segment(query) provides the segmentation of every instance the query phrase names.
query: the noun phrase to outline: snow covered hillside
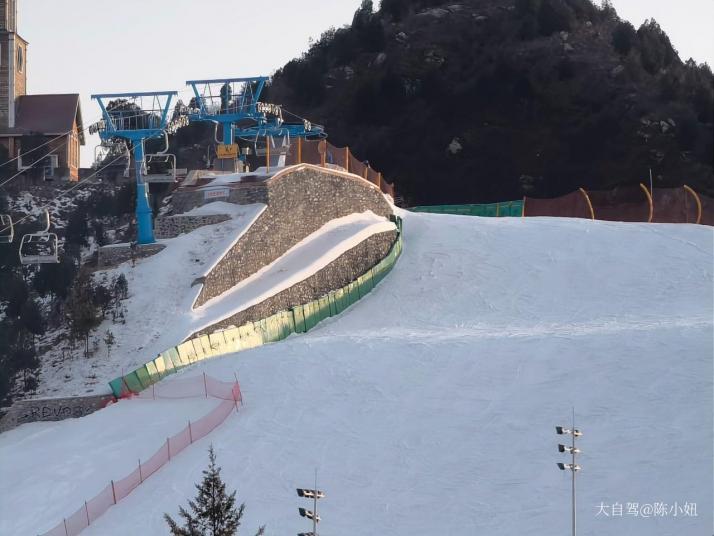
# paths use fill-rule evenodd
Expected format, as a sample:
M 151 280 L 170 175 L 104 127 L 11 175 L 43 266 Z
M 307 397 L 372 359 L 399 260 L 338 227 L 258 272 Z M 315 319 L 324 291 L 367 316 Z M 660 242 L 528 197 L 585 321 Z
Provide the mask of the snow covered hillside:
M 572 405 L 582 432 L 578 498 L 580 535 L 590 536 L 711 534 L 712 522 L 712 398 L 714 235 L 711 228 L 696 225 L 636 224 L 545 218 L 483 218 L 404 214 L 405 250 L 394 270 L 373 292 L 337 318 L 283 342 L 205 362 L 178 375 L 209 374 L 229 381 L 237 371 L 247 405 L 206 438 L 189 447 L 86 530 L 87 536 L 167 535 L 162 513 L 175 514 L 194 494 L 212 442 L 225 479 L 247 505 L 242 532 L 251 534 L 259 524 L 267 524 L 267 534 L 282 535 L 311 530 L 296 511 L 302 504 L 293 488 L 311 486 L 315 467 L 327 496 L 321 503 L 321 534 L 458 535 L 568 534 L 570 527 L 570 479 L 554 463 L 568 460 L 558 452 L 554 425 L 569 425 Z M 156 420 L 156 407 L 142 400 L 127 400 L 80 420 L 28 424 L 0 436 L 0 534 L 35 534 L 48 529 L 105 486 L 133 469 L 131 461 L 157 449 L 174 425 L 177 432 L 193 414 L 183 401 L 160 401 L 166 418 Z M 644 505 L 666 504 L 666 514 L 643 517 Z M 684 503 L 696 503 L 696 516 L 684 512 Z M 79 437 L 92 437 L 85 447 L 75 441 Z
M 232 245 L 238 241 L 265 209 L 265 205 L 238 205 L 222 202 L 213 202 L 190 211 L 186 215 L 228 214 L 233 218 L 218 224 L 205 226 L 172 239 L 158 240 L 167 247 L 157 255 L 138 260 L 135 267 L 127 262 L 114 269 L 96 272 L 95 280 L 111 279 L 121 273 L 125 275 L 129 288 L 129 299 L 123 302 L 127 309 L 125 325 L 107 320 L 94 331 L 100 336 L 110 329 L 118 342 L 108 358 L 102 349 L 93 358 L 63 361 L 45 359 L 38 396 L 95 393 L 110 393 L 107 381 L 152 359 L 161 352 L 181 342 L 191 334 L 264 300 L 309 277 L 373 234 L 393 230 L 393 223 L 368 211 L 332 220 L 297 244 L 278 259 L 246 279 L 229 291 L 194 309 L 194 302 L 202 287 L 195 281 L 210 271 Z

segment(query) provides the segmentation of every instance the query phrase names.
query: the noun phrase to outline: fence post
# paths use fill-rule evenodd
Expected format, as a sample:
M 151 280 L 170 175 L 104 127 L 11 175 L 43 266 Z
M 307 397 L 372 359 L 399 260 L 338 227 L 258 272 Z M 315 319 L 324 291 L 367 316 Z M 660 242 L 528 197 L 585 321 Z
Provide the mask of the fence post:
M 65 530 L 65 535 L 68 536 L 68 532 L 66 524 L 66 517 L 64 520 L 63 518 L 63 522 Z
M 349 155 L 350 157 L 349 147 L 345 147 L 345 169 L 349 174 Z
M 302 163 L 302 137 L 298 137 L 297 159 L 298 164 Z
M 243 402 L 242 391 L 240 390 L 240 386 L 238 380 L 237 374 L 238 373 L 234 372 L 235 381 L 237 386 L 238 386 L 238 392 L 240 397 L 241 405 L 242 406 L 243 406 Z
M 141 467 L 141 462 L 139 458 L 138 463 L 140 479 L 140 483 L 143 483 L 143 477 Z
M 368 173 L 369 166 L 365 166 L 364 169 L 363 174 L 363 178 L 367 181 Z
M 114 482 L 115 481 L 111 480 L 111 484 L 113 497 L 113 501 L 116 506 L 116 496 L 115 491 Z
M 88 527 L 90 524 L 90 523 L 87 504 L 86 500 L 84 504 L 85 506 L 85 510 Z
M 266 173 L 269 172 L 270 168 L 270 141 L 269 136 L 265 135 L 266 143 Z
M 193 443 L 192 434 L 191 426 L 191 422 L 189 419 L 188 424 L 188 425 L 190 441 L 191 445 Z
M 204 386 L 205 394 L 206 399 L 207 397 L 207 387 L 206 374 L 204 371 L 203 373 Z
M 166 442 L 168 455 L 168 458 L 169 462 L 171 460 L 170 445 L 169 438 L 167 438 Z
M 382 177 L 382 173 L 380 172 L 378 172 L 377 185 L 380 190 L 381 190 Z

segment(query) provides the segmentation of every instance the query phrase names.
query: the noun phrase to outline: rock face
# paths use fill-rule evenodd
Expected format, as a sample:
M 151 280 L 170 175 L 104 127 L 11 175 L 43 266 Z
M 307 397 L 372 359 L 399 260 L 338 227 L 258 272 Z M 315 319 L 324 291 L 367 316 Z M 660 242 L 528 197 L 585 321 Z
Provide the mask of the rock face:
M 0 420 L 0 433 L 25 423 L 41 421 L 54 421 L 82 417 L 100 409 L 113 400 L 113 396 L 107 395 L 87 396 L 62 398 L 20 400 L 16 402 Z
M 203 287 L 194 305 L 198 306 L 228 290 L 242 280 L 278 258 L 293 246 L 331 220 L 357 212 L 371 211 L 380 216 L 388 217 L 392 212 L 392 207 L 377 187 L 357 177 L 332 172 L 328 169 L 302 164 L 286 170 L 262 183 L 267 195 L 267 208 L 242 237 L 205 277 Z

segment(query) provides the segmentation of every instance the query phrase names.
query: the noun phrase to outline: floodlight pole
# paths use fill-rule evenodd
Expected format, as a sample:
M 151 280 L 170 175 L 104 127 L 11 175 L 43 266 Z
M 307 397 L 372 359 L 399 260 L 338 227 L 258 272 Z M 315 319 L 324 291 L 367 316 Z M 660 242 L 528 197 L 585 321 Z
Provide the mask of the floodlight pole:
M 562 444 L 558 445 L 559 452 L 567 452 L 571 454 L 571 463 L 567 464 L 561 463 L 557 463 L 559 469 L 564 470 L 569 469 L 571 472 L 571 498 L 572 520 L 572 536 L 577 536 L 577 516 L 576 511 L 577 507 L 576 496 L 576 472 L 582 468 L 576 463 L 576 455 L 581 452 L 576 446 L 576 438 L 582 435 L 581 431 L 575 428 L 575 414 L 573 407 L 572 422 L 572 429 L 567 429 L 561 426 L 556 426 L 556 432 L 560 435 L 571 434 L 571 444 L 569 447 Z
M 576 536 L 576 468 L 575 470 L 576 464 L 575 440 L 576 436 L 575 431 L 574 409 L 573 407 L 572 418 L 572 428 L 573 432 L 571 435 L 572 440 L 571 444 L 572 464 L 572 468 L 571 472 L 572 476 L 572 496 L 571 500 L 572 508 L 572 536 Z

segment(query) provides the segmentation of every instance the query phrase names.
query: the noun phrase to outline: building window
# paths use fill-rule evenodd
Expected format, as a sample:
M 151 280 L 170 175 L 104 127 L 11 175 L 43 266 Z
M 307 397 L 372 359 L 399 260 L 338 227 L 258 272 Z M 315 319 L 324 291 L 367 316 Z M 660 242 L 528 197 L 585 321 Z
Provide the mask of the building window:
M 22 46 L 18 46 L 17 53 L 17 63 L 18 71 L 22 73 L 23 72 L 24 60 L 24 54 Z

